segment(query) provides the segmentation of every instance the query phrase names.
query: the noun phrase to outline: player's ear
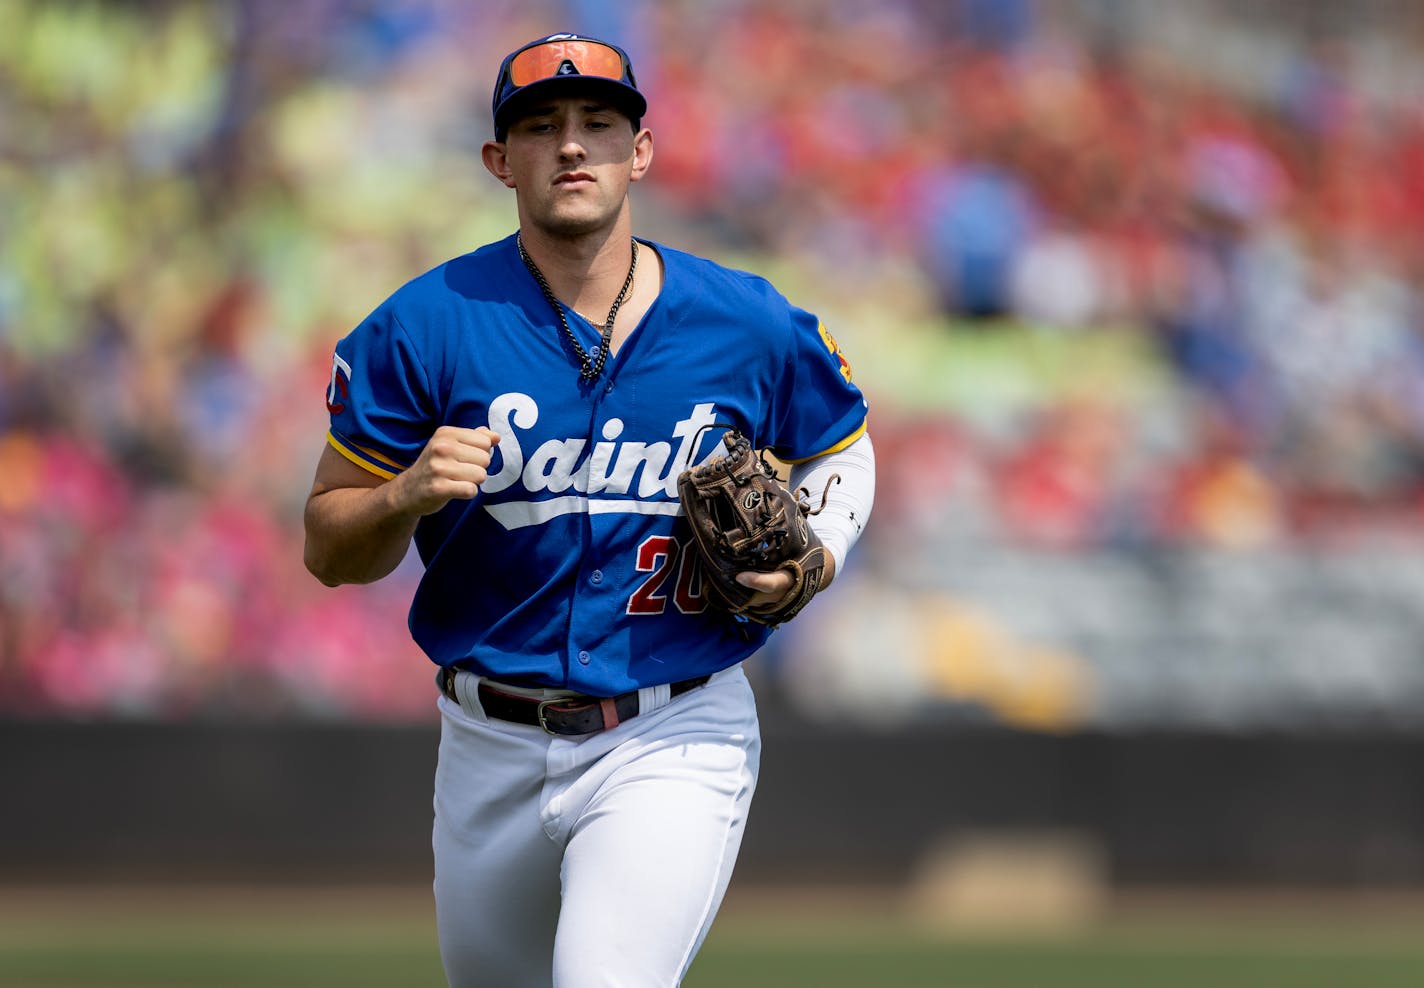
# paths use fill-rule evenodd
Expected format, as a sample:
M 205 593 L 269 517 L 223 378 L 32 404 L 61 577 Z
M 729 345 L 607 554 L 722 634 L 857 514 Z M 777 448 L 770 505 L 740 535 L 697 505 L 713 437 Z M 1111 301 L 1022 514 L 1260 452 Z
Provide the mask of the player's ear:
M 486 141 L 482 147 L 482 159 L 485 166 L 490 173 L 503 184 L 512 189 L 515 188 L 515 180 L 509 164 L 506 143 L 497 141 Z
M 635 136 L 634 151 L 631 175 L 631 181 L 639 181 L 647 173 L 653 158 L 653 135 L 649 129 L 643 128 Z

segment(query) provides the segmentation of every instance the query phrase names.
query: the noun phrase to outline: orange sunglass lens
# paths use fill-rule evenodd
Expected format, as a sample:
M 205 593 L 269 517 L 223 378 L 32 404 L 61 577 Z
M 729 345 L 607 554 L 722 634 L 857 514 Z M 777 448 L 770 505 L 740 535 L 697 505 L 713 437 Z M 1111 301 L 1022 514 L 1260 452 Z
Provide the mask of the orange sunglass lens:
M 565 60 L 570 61 L 581 75 L 618 79 L 624 77 L 622 59 L 616 51 L 604 45 L 580 41 L 549 42 L 520 52 L 510 63 L 510 77 L 515 86 L 524 86 L 543 79 L 555 76 Z

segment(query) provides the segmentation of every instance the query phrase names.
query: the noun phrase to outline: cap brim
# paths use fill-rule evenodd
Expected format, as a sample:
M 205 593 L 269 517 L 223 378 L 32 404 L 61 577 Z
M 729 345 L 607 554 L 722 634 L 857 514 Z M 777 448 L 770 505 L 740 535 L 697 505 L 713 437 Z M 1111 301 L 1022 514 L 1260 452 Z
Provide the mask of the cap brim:
M 540 101 L 584 92 L 606 101 L 634 121 L 640 120 L 647 110 L 647 101 L 639 91 L 618 80 L 594 76 L 565 76 L 540 80 L 520 89 L 502 102 L 494 114 L 495 132 L 501 136 L 512 123 L 525 113 L 534 104 Z

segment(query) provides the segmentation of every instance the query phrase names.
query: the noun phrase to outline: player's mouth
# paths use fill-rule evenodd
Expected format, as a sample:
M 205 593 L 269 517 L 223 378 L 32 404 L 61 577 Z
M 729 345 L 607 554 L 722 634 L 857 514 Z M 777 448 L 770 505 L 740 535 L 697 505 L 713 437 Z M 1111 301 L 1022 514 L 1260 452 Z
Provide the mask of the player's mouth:
M 576 187 L 593 184 L 595 180 L 592 174 L 584 171 L 578 171 L 561 174 L 557 177 L 553 183 L 557 186 L 574 186 Z

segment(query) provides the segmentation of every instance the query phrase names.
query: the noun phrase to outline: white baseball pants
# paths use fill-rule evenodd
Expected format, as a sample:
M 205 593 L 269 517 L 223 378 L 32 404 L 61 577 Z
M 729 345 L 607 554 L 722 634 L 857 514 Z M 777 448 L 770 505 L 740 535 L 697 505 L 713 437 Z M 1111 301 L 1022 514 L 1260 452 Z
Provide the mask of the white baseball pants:
M 666 686 L 643 693 L 657 707 L 602 733 L 574 739 L 550 736 L 541 729 L 487 717 L 478 704 L 473 675 L 461 677 L 460 704 L 441 696 L 442 729 L 434 795 L 435 898 L 441 955 L 451 988 L 669 988 L 680 983 L 711 925 L 731 877 L 759 770 L 760 736 L 752 690 L 740 665 L 714 675 L 706 685 L 668 701 Z

